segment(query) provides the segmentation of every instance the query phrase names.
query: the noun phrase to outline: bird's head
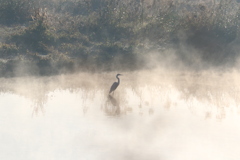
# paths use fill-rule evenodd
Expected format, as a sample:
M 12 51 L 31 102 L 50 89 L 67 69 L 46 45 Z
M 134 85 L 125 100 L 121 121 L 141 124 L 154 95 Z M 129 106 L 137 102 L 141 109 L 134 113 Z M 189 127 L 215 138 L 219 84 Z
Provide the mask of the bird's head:
M 116 77 L 121 76 L 123 75 L 121 74 L 117 74 Z

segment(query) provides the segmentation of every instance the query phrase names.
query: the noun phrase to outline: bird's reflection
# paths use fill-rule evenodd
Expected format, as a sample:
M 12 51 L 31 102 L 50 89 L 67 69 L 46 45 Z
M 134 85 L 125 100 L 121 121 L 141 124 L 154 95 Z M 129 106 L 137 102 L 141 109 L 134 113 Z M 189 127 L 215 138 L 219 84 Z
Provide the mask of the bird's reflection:
M 120 112 L 120 107 L 118 102 L 113 96 L 109 95 L 108 96 L 108 97 L 104 107 L 104 111 L 107 115 L 111 116 L 115 116 L 120 115 L 121 111 Z
M 108 98 L 112 104 L 114 106 L 119 107 L 119 103 L 118 102 L 113 96 L 109 95 Z
M 27 97 L 31 99 L 33 104 L 32 105 L 33 109 L 32 114 L 32 116 L 37 115 L 40 113 L 44 114 L 45 110 L 44 111 L 44 106 L 47 102 L 48 100 L 48 96 L 46 90 L 39 90 L 39 92 L 34 94 L 32 94 L 32 96 Z

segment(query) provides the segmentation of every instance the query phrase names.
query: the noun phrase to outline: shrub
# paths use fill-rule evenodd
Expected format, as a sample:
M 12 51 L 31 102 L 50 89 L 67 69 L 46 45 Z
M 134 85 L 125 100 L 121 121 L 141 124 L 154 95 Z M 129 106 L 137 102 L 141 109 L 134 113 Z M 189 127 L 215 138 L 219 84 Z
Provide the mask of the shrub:
M 9 59 L 13 58 L 18 55 L 19 51 L 19 48 L 14 44 L 12 44 L 0 43 L 0 58 Z
M 225 63 L 230 60 L 230 61 L 234 61 L 236 54 L 227 46 L 237 38 L 239 27 L 239 8 L 236 6 L 234 6 L 234 2 L 230 1 L 220 1 L 219 3 L 212 6 L 196 5 L 195 12 L 188 12 L 182 21 L 182 27 L 187 35 L 187 43 L 199 50 L 202 55 L 201 56 L 204 61 L 211 62 L 212 64 L 221 65 Z
M 33 1 L 31 0 L 0 0 L 0 23 L 2 24 L 9 25 L 19 23 L 24 23 L 29 21 L 30 19 L 31 21 L 31 14 L 33 10 Z
M 48 47 L 52 45 L 55 42 L 54 37 L 54 36 L 49 29 L 48 26 L 45 12 L 40 10 L 40 11 L 36 13 L 35 20 L 32 25 L 31 25 L 26 29 L 18 33 L 11 36 L 10 40 L 14 42 L 18 45 L 27 50 L 30 50 L 34 52 L 37 52 L 45 54 L 48 53 Z

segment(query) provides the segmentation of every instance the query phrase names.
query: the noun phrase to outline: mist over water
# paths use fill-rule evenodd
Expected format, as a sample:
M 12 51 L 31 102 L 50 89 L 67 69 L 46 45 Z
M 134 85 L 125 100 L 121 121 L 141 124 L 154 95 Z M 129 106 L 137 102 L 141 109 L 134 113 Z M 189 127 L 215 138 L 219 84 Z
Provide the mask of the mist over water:
M 113 95 L 108 95 L 111 84 L 116 81 L 115 72 L 89 73 L 81 73 L 43 77 L 28 77 L 0 78 L 1 85 L 0 104 L 1 102 L 0 123 L 1 127 L 0 132 L 1 149 L 0 159 L 49 159 L 88 159 L 92 160 L 101 159 L 121 159 L 142 160 L 150 159 L 157 160 L 162 159 L 166 160 L 215 159 L 239 159 L 240 128 L 238 124 L 240 120 L 239 95 L 239 71 L 235 69 L 224 71 L 215 69 L 210 70 L 194 71 L 187 70 L 183 71 L 170 69 L 159 68 L 132 72 L 122 72 L 121 83 Z
M 15 9 L 18 5 L 20 11 L 26 11 L 29 15 L 22 14 L 22 22 L 14 23 L 20 21 L 21 15 L 15 12 L 15 20 L 11 18 L 13 14 L 2 14 L 1 25 L 8 24 L 9 28 L 2 26 L 1 34 L 0 55 L 0 160 L 123 160 L 240 160 L 239 148 L 240 140 L 240 109 L 239 32 L 239 1 L 185 1 L 181 0 L 175 1 L 95 1 L 46 1 L 36 1 L 37 5 L 23 1 L 6 2 L 1 9 L 1 13 L 9 13 L 9 6 Z M 109 95 L 109 91 L 119 72 L 124 75 L 120 77 L 121 83 L 113 94 Z

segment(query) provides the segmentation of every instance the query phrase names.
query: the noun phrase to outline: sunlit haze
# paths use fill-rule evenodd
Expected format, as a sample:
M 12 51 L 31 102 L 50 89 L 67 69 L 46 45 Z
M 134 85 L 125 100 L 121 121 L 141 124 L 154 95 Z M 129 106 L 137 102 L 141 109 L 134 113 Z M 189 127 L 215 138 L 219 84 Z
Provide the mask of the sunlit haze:
M 240 160 L 240 18 L 240 0 L 83 0 L 0 0 L 0 160 Z

